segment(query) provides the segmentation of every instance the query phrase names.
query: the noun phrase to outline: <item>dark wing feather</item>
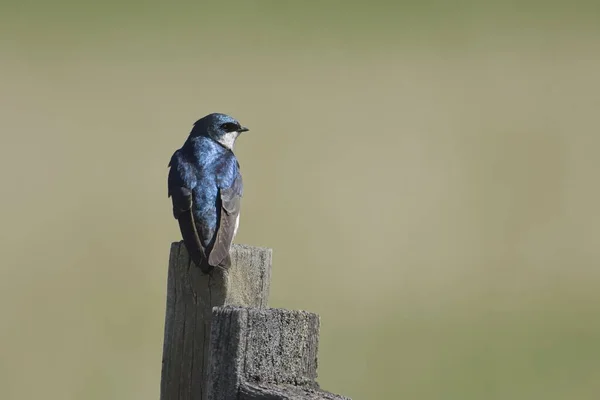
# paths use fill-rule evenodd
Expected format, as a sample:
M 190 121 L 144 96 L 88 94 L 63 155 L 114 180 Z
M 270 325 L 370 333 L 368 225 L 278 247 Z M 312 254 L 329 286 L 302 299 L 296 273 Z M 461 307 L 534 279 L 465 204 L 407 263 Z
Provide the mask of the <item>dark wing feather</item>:
M 203 246 L 199 238 L 192 211 L 192 205 L 193 201 L 192 192 L 181 176 L 177 167 L 179 163 L 176 152 L 168 166 L 172 167 L 169 172 L 168 189 L 169 195 L 172 199 L 173 207 L 173 215 L 178 221 L 183 239 L 191 259 L 203 272 L 208 273 L 213 268 L 207 264 L 207 260 Z
M 212 266 L 218 265 L 224 267 L 228 267 L 230 263 L 229 251 L 234 237 L 236 223 L 239 216 L 240 210 L 242 191 L 243 185 L 241 175 L 238 173 L 234 182 L 230 188 L 220 188 L 218 201 L 219 213 L 218 226 L 215 240 L 208 259 L 208 263 Z

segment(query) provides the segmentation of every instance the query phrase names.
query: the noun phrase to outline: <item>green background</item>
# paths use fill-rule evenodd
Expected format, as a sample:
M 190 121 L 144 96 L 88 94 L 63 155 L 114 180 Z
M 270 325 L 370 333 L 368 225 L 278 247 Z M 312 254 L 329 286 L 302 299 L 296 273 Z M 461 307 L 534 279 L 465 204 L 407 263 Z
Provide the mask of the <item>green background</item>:
M 307 1 L 181 2 L 137 1 L 36 1 L 0 2 L 0 249 L 0 399 L 148 400 L 159 396 L 167 265 L 170 242 L 180 238 L 166 194 L 167 163 L 173 151 L 183 143 L 194 120 L 212 111 L 230 113 L 252 129 L 236 145 L 246 187 L 238 242 L 274 248 L 271 306 L 314 311 L 322 315 L 319 380 L 324 388 L 358 399 L 600 399 L 600 185 L 600 7 L 592 1 L 401 1 L 395 2 Z

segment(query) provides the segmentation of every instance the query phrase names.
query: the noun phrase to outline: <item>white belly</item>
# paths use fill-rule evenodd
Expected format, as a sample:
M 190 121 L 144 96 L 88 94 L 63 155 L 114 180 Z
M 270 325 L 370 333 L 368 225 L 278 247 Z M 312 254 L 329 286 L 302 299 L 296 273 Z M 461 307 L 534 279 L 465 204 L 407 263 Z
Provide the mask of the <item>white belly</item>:
M 235 225 L 234 230 L 233 238 L 235 238 L 236 235 L 239 227 L 240 214 L 237 215 L 239 216 L 237 216 Z

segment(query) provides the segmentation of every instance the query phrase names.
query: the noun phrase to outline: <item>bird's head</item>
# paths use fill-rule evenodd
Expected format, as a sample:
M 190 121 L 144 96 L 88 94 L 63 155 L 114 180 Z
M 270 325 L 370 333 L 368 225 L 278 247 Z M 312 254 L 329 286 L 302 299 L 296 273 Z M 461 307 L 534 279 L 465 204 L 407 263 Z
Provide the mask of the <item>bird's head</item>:
M 212 113 L 202 118 L 195 123 L 190 136 L 206 136 L 214 140 L 229 149 L 233 149 L 235 141 L 241 133 L 249 130 L 247 127 L 241 126 L 239 122 L 230 116 L 219 113 Z

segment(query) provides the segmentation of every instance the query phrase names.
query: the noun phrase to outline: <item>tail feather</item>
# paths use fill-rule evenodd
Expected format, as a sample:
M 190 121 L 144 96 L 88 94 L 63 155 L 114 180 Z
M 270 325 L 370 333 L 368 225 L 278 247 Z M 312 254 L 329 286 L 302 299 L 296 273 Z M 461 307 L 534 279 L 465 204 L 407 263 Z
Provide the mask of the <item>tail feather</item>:
M 180 214 L 178 220 L 184 243 L 193 262 L 198 267 L 205 273 L 211 272 L 213 268 L 208 262 L 202 243 L 200 242 L 191 211 Z

